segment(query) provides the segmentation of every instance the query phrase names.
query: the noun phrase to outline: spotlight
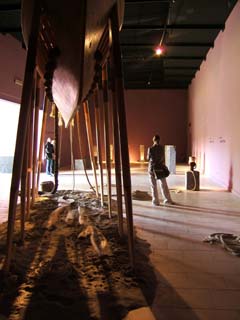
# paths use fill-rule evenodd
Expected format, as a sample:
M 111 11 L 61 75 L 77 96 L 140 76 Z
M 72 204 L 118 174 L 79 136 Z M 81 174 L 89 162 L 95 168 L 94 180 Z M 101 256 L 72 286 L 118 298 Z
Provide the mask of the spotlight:
M 163 48 L 159 46 L 155 48 L 155 53 L 158 57 L 159 56 L 163 53 Z

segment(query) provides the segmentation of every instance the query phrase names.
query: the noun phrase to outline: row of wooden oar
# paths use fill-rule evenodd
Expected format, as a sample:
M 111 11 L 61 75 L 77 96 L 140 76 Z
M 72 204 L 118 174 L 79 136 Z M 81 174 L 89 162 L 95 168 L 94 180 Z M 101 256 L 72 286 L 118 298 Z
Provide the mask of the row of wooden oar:
M 94 176 L 96 197 L 99 196 L 96 167 L 94 159 L 93 136 L 89 108 L 89 100 L 94 98 L 96 140 L 97 144 L 100 185 L 100 195 L 102 203 L 104 194 L 103 179 L 103 169 L 101 135 L 101 109 L 103 113 L 104 124 L 103 128 L 107 179 L 109 218 L 111 218 L 112 203 L 111 182 L 110 138 L 109 119 L 110 104 L 108 95 L 109 89 L 107 70 L 107 61 L 110 61 L 112 103 L 111 108 L 111 118 L 113 126 L 114 157 L 117 195 L 117 208 L 119 224 L 119 234 L 123 237 L 123 194 L 124 194 L 130 262 L 134 266 L 133 241 L 133 227 L 130 170 L 124 94 L 119 36 L 117 5 L 115 5 L 110 13 L 109 22 L 104 33 L 96 55 L 96 76 L 91 89 L 82 104 L 84 113 L 90 157 Z M 12 249 L 16 211 L 20 182 L 21 180 L 21 238 L 24 242 L 24 227 L 25 219 L 29 216 L 30 206 L 34 204 L 38 188 L 41 169 L 41 160 L 45 136 L 48 107 L 51 103 L 45 95 L 42 129 L 38 156 L 37 157 L 38 123 L 40 104 L 40 88 L 43 88 L 43 74 L 36 58 L 39 53 L 39 33 L 41 22 L 41 9 L 39 1 L 36 1 L 33 16 L 28 46 L 27 57 L 18 127 L 10 193 L 7 238 L 7 249 L 4 270 L 9 271 L 12 254 Z M 58 170 L 59 148 L 58 125 L 58 110 L 55 106 L 55 152 L 56 156 L 54 177 L 55 183 L 53 193 L 58 189 Z M 81 146 L 79 110 L 75 114 L 78 127 L 78 134 L 79 146 Z M 103 108 L 101 108 L 99 102 L 100 91 L 102 95 Z M 50 42 L 46 47 L 52 45 Z M 40 38 L 44 38 L 43 33 Z M 109 38 L 111 33 L 111 42 Z

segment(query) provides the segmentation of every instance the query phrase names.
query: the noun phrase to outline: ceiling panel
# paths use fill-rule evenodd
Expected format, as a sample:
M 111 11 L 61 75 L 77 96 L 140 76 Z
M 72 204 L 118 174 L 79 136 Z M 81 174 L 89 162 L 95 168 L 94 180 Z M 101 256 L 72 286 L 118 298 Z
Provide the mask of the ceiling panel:
M 189 84 L 205 58 L 209 50 L 214 47 L 214 42 L 220 31 L 224 30 L 226 20 L 237 2 L 237 0 L 125 0 L 125 14 L 123 26 L 120 35 L 121 50 L 124 76 L 125 88 L 141 89 L 158 88 L 186 88 Z M 0 32 L 4 34 L 9 33 L 16 37 L 22 42 L 20 17 L 21 15 L 21 0 L 0 0 Z M 157 57 L 154 50 L 160 43 L 163 47 L 163 56 Z
M 146 1 L 140 0 L 126 0 L 125 17 L 123 26 L 120 37 L 126 88 L 171 88 L 175 87 L 180 88 L 186 88 L 191 82 L 210 49 L 214 47 L 214 42 L 220 31 L 224 30 L 226 20 L 238 0 L 150 0 Z M 159 58 L 155 54 L 155 48 L 161 43 L 163 49 L 163 53 Z

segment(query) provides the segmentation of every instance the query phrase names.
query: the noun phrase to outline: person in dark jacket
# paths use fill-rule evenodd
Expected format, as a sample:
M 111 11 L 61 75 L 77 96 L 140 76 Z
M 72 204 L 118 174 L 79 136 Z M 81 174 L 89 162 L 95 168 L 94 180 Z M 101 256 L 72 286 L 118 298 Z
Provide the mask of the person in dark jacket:
M 46 171 L 47 175 L 53 175 L 53 162 L 54 148 L 53 144 L 51 142 L 51 138 L 49 138 L 48 137 L 47 142 L 45 145 L 46 164 Z
M 159 206 L 160 204 L 157 185 L 157 181 L 159 181 L 160 188 L 162 195 L 164 204 L 174 204 L 171 198 L 167 183 L 166 178 L 164 178 L 156 179 L 156 177 L 154 171 L 159 165 L 164 164 L 165 160 L 165 157 L 164 148 L 160 143 L 160 136 L 156 134 L 153 138 L 153 144 L 152 146 L 148 148 L 147 158 L 149 162 L 148 169 L 149 177 L 151 186 L 152 198 L 152 204 L 155 206 Z
M 55 151 L 55 140 L 52 140 L 51 142 L 53 146 L 52 162 L 52 174 L 54 174 L 55 170 L 55 162 L 56 158 Z

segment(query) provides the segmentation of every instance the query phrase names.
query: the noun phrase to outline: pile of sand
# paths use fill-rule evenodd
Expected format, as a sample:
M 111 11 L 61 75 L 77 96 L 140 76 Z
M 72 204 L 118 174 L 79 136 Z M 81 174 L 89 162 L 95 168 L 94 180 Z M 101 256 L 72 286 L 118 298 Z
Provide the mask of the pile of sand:
M 113 200 L 113 217 L 109 220 L 107 208 L 101 208 L 99 200 L 94 198 L 94 194 L 81 192 L 63 191 L 51 197 L 40 197 L 35 204 L 29 219 L 26 223 L 25 240 L 24 246 L 20 244 L 20 222 L 18 213 L 15 226 L 14 247 L 14 255 L 9 274 L 5 274 L 1 270 L 0 287 L 0 318 L 23 320 L 62 319 L 74 320 L 121 319 L 131 310 L 146 305 L 146 299 L 150 304 L 154 293 L 156 282 L 155 276 L 148 259 L 149 252 L 149 245 L 144 241 L 136 238 L 136 267 L 134 272 L 129 264 L 128 247 L 126 239 L 120 239 L 117 227 L 117 216 Z M 90 235 L 83 237 L 78 236 L 90 225 L 100 233 L 107 242 L 107 250 L 98 253 L 91 242 Z M 4 260 L 6 237 L 6 222 L 0 226 L 1 235 L 0 242 L 0 263 Z M 79 225 L 79 217 L 67 218 L 70 209 L 74 212 L 81 211 L 81 217 L 85 219 Z M 56 210 L 60 205 L 66 207 Z

